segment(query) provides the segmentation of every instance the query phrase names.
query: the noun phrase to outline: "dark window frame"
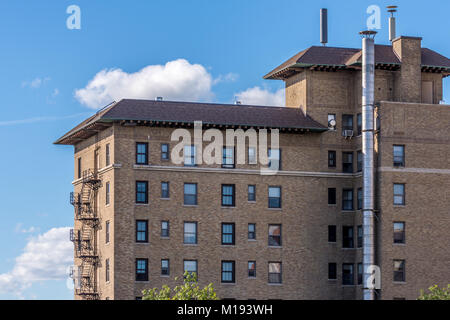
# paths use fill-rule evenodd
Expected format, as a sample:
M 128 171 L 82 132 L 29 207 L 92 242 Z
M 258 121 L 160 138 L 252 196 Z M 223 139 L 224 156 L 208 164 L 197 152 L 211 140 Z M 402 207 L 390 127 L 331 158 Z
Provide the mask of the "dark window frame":
M 78 170 L 77 175 L 78 179 L 82 178 L 82 158 L 80 157 L 78 157 L 77 162 L 77 172 Z
M 183 149 L 183 165 L 187 167 L 196 167 L 197 165 L 197 146 L 194 144 L 190 145 L 185 145 Z M 190 146 L 189 163 L 186 163 L 186 159 L 188 159 L 188 158 L 186 154 L 186 148 Z
M 362 172 L 363 168 L 363 154 L 361 150 L 358 150 L 357 153 L 357 172 Z
M 358 225 L 357 228 L 357 248 L 362 248 L 363 246 L 363 240 L 364 236 L 363 231 L 363 227 L 362 225 Z
M 183 242 L 184 244 L 188 244 L 193 245 L 198 244 L 198 222 L 194 221 L 184 221 L 183 226 Z M 195 234 L 194 232 L 195 238 L 195 242 L 186 242 L 186 233 L 185 228 L 186 224 L 194 224 L 195 226 Z M 190 232 L 187 234 L 191 235 L 194 233 Z
M 170 259 L 161 259 L 161 276 L 170 276 Z M 167 267 L 165 267 L 163 266 L 163 262 L 167 262 Z
M 328 205 L 337 205 L 337 203 L 336 188 L 328 188 Z
M 195 273 L 197 277 L 197 281 L 198 279 L 198 260 L 194 259 L 184 259 L 183 262 L 183 274 L 187 271 L 185 267 L 185 263 L 188 262 L 195 262 L 195 271 L 190 271 L 188 272 Z
M 164 199 L 170 199 L 170 182 L 164 181 L 162 181 L 161 184 L 161 198 Z M 167 187 L 166 190 L 164 189 L 164 185 L 168 186 Z
M 184 195 L 183 201 L 184 199 L 184 205 L 194 205 L 194 206 L 198 205 L 198 187 L 197 183 L 184 183 L 183 189 Z M 195 193 L 193 194 L 186 194 L 186 187 L 187 185 L 191 185 L 195 186 Z M 187 203 L 186 199 L 190 199 L 185 197 L 188 197 L 186 196 L 191 197 L 194 199 L 193 203 Z
M 283 208 L 282 207 L 282 187 L 280 186 L 268 186 L 268 208 L 279 209 Z M 270 189 L 279 189 L 279 197 L 270 197 Z M 273 202 L 274 200 L 277 201 L 274 206 Z
M 221 187 L 221 206 L 224 207 L 235 207 L 235 199 L 236 189 L 235 184 L 222 184 Z M 224 192 L 224 188 L 230 188 L 232 189 L 232 193 L 230 194 L 225 194 Z M 231 198 L 231 203 L 226 203 L 225 199 L 229 199 L 227 198 Z
M 272 156 L 271 154 L 272 150 L 278 150 L 279 158 L 277 159 L 278 161 L 278 168 L 274 168 L 277 170 L 282 170 L 282 149 L 280 148 L 268 148 L 268 160 L 269 160 L 268 164 L 268 168 L 271 168 L 271 160 Z
M 328 280 L 337 280 L 337 263 L 331 262 L 329 263 L 328 264 Z
M 135 281 L 148 281 L 148 259 L 146 258 L 136 258 L 135 263 Z M 144 262 L 144 269 L 140 268 L 140 263 L 138 262 Z
M 354 241 L 354 226 L 342 226 L 342 248 L 349 249 L 353 249 L 355 244 Z
M 221 283 L 235 283 L 235 261 L 229 260 L 222 260 L 221 263 Z M 231 271 L 227 270 L 225 271 L 224 268 L 224 264 L 231 264 Z M 231 274 L 231 280 L 224 280 L 224 275 L 225 273 L 227 274 Z
M 357 285 L 362 285 L 363 281 L 363 276 L 364 272 L 363 263 L 358 263 L 357 266 Z
M 354 190 L 352 189 L 343 189 L 342 194 L 342 210 L 345 211 L 353 211 L 354 209 Z M 348 198 L 348 194 L 351 194 L 351 199 Z
M 170 236 L 170 222 L 167 220 L 162 220 L 161 223 L 161 237 L 164 238 L 169 238 Z M 163 224 L 165 223 L 167 224 L 167 228 L 163 228 Z
M 363 188 L 358 188 L 357 191 L 357 210 L 362 210 L 363 206 Z
M 337 241 L 337 226 L 335 225 L 328 225 L 328 242 L 331 243 L 336 243 Z
M 344 132 L 346 130 L 354 130 L 354 116 L 351 114 L 342 114 L 342 132 Z M 350 123 L 351 121 L 351 125 Z
M 328 153 L 328 167 L 331 168 L 336 168 L 337 162 L 337 154 L 335 150 L 329 150 Z
M 282 247 L 282 224 L 269 224 L 268 227 L 268 246 L 271 247 Z M 279 235 L 270 235 L 270 231 L 271 227 L 279 227 L 280 233 L 279 231 Z M 278 241 L 276 240 L 279 239 Z
M 109 166 L 110 164 L 110 144 L 108 144 L 110 143 L 106 144 L 105 149 L 105 166 Z
M 342 153 L 342 172 L 345 173 L 354 173 L 354 152 L 350 151 L 345 151 L 343 152 Z M 349 160 L 350 158 L 350 162 Z
M 221 223 L 221 244 L 224 245 L 235 245 L 235 223 Z M 230 233 L 227 232 L 226 234 L 224 231 L 224 227 L 227 226 L 231 226 L 232 228 L 232 232 Z M 224 236 L 228 236 L 231 235 L 231 242 L 225 242 L 224 240 Z
M 248 278 L 256 278 L 256 261 L 252 260 L 253 261 L 248 261 L 247 267 L 248 271 Z M 249 266 L 252 264 L 254 265 L 253 269 Z
M 149 241 L 149 237 L 148 220 L 136 220 L 135 227 L 135 239 L 136 243 L 148 243 Z M 140 229 L 140 225 L 143 223 L 145 226 L 144 230 Z M 144 235 L 144 239 L 143 240 L 139 239 L 142 234 Z
M 273 284 L 282 284 L 282 262 L 278 261 L 269 261 L 268 264 L 268 283 Z M 272 264 L 279 264 L 280 268 L 280 272 L 278 273 L 274 272 L 270 272 L 270 265 Z M 278 281 L 273 281 L 274 277 L 272 276 L 271 278 L 271 275 L 277 275 L 279 279 Z
M 148 195 L 149 191 L 148 184 L 149 186 L 148 181 L 136 181 L 136 203 L 139 204 L 148 204 Z M 139 191 L 139 185 L 142 184 L 145 186 L 145 191 Z M 139 194 L 144 195 L 144 200 L 139 200 Z
M 256 240 L 256 223 L 248 223 L 248 240 Z M 253 231 L 250 231 L 250 226 L 253 226 Z
M 357 136 L 361 136 L 362 134 L 362 113 L 358 113 L 357 116 Z
M 393 166 L 396 167 L 405 167 L 405 149 L 406 151 L 405 145 L 393 145 Z M 402 155 L 400 156 L 396 156 L 395 151 L 395 150 L 397 147 L 402 148 Z
M 393 195 L 394 205 L 403 206 L 407 205 L 406 204 L 406 184 L 402 183 L 394 183 L 393 186 Z M 395 193 L 395 186 L 398 186 L 396 185 L 402 186 L 402 192 L 401 194 Z M 397 203 L 396 201 L 396 197 L 401 197 L 402 200 L 401 203 Z
M 169 161 L 170 159 L 170 148 L 169 144 L 165 143 L 162 143 L 160 146 L 161 157 L 161 161 Z M 165 151 L 164 152 L 163 147 L 166 147 L 167 149 L 167 151 Z
M 107 282 L 107 284 L 110 280 L 110 266 L 109 259 L 108 257 L 105 261 L 105 282 Z
M 342 285 L 344 285 L 351 286 L 355 284 L 354 277 L 355 279 L 355 274 L 354 270 L 355 268 L 353 263 L 343 263 L 342 266 Z M 346 269 L 345 267 L 350 267 L 351 272 L 347 274 L 345 273 Z
M 149 143 L 147 142 L 136 142 L 136 156 L 135 160 L 137 165 L 148 165 L 149 163 Z M 145 146 L 145 152 L 139 152 L 139 146 Z M 139 156 L 143 156 L 145 157 L 145 161 L 141 162 L 139 160 Z
M 248 201 L 251 202 L 256 202 L 256 185 L 248 185 Z M 253 192 L 250 191 L 251 187 L 253 190 Z
M 110 222 L 109 220 L 105 222 L 105 242 L 106 244 L 110 243 Z
M 105 183 L 105 205 L 109 205 L 110 203 L 110 183 L 109 181 Z
M 402 259 L 394 259 L 393 262 L 393 281 L 396 282 L 406 282 L 406 260 Z M 401 267 L 400 269 L 396 269 L 396 262 L 400 262 L 401 263 Z
M 235 169 L 236 159 L 235 147 L 222 146 L 222 162 L 221 167 L 224 168 Z M 228 154 L 228 150 L 231 150 L 232 153 L 231 158 Z M 232 163 L 228 163 L 229 158 L 230 159 L 232 160 Z
M 394 221 L 393 224 L 393 244 L 405 244 L 406 242 L 406 223 L 403 221 Z M 396 224 L 402 224 L 402 227 L 401 231 L 397 232 L 399 231 L 396 232 Z M 400 236 L 400 237 L 398 236 L 399 234 Z

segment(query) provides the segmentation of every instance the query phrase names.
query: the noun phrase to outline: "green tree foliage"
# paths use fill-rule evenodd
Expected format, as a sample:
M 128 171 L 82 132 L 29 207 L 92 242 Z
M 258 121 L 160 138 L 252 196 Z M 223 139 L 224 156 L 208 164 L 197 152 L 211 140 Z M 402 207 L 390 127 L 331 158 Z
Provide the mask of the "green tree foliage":
M 429 288 L 429 293 L 424 293 L 423 289 L 422 291 L 421 289 L 421 294 L 418 300 L 450 300 L 450 284 L 445 288 L 440 288 L 439 286 L 435 285 Z
M 190 273 L 186 271 L 183 278 L 183 284 L 177 286 L 172 290 L 168 285 L 163 285 L 161 289 L 155 288 L 148 290 L 143 290 L 143 300 L 219 300 L 214 290 L 212 283 L 202 289 L 199 286 L 197 282 L 197 277 L 195 273 Z

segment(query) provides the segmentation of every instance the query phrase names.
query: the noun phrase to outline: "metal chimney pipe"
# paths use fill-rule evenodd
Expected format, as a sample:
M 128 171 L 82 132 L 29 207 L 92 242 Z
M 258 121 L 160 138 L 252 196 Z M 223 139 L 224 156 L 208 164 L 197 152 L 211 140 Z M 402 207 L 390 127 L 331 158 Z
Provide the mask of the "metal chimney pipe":
M 392 13 L 391 14 L 391 16 L 389 18 L 389 41 L 393 42 L 392 41 L 396 38 L 396 20 L 394 16 L 394 14 L 397 10 L 396 11 L 397 6 L 388 6 L 388 12 Z
M 372 275 L 371 266 L 375 265 L 375 247 L 374 192 L 374 94 L 375 55 L 374 38 L 377 31 L 360 31 L 362 38 L 362 141 L 363 163 L 363 259 L 364 281 L 363 285 L 364 291 L 364 300 L 375 300 L 375 290 L 368 285 L 368 280 Z
M 328 27 L 327 10 L 326 8 L 322 8 L 321 10 L 320 8 L 320 41 L 324 46 L 327 44 L 328 40 Z

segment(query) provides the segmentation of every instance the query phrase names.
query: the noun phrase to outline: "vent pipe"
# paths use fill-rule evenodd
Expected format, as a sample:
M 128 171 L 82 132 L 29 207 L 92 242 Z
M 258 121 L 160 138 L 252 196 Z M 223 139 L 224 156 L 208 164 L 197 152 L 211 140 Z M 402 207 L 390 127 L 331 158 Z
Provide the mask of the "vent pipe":
M 362 37 L 362 141 L 363 163 L 363 207 L 362 211 L 363 215 L 363 259 L 364 281 L 363 285 L 364 291 L 363 295 L 365 300 L 375 300 L 375 291 L 368 282 L 368 278 L 372 276 L 372 269 L 375 264 L 375 246 L 374 191 L 374 87 L 375 59 L 374 38 L 377 32 L 375 31 L 363 31 L 359 33 Z
M 397 12 L 396 8 L 398 7 L 396 6 L 389 6 L 387 7 L 388 11 L 391 15 L 389 18 L 389 41 L 393 42 L 392 41 L 396 38 L 396 20 L 394 16 L 394 13 Z
M 327 44 L 328 40 L 328 27 L 327 10 L 326 8 L 322 8 L 321 10 L 320 8 L 320 41 L 324 46 Z

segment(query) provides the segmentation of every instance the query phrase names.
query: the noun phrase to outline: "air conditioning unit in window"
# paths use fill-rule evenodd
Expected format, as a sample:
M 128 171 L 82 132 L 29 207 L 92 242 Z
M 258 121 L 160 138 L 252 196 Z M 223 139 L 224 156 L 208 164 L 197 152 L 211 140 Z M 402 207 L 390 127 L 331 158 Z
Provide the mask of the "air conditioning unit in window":
M 352 130 L 343 130 L 343 136 L 346 138 L 352 138 L 354 135 L 354 131 Z

